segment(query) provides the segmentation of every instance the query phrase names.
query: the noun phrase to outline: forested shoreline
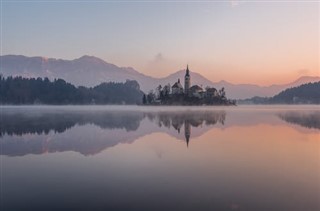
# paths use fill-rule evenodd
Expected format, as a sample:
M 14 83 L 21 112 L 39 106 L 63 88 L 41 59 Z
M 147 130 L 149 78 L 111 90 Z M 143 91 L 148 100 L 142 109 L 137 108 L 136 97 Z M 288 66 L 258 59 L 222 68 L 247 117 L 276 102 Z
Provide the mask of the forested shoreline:
M 81 86 L 77 87 L 61 79 L 55 79 L 51 81 L 47 78 L 24 78 L 20 76 L 16 77 L 4 77 L 0 75 L 0 104 L 12 104 L 16 105 L 31 104 L 65 105 L 72 104 L 82 105 L 87 104 L 141 104 L 142 98 L 144 93 L 141 91 L 138 82 L 132 80 L 128 80 L 123 83 L 110 82 L 101 84 L 91 88 Z
M 282 91 L 276 95 L 272 97 L 258 97 L 258 96 L 251 98 L 243 100 L 239 100 L 238 103 L 241 104 L 320 104 L 320 81 L 318 82 L 304 84 L 299 86 L 286 89 Z

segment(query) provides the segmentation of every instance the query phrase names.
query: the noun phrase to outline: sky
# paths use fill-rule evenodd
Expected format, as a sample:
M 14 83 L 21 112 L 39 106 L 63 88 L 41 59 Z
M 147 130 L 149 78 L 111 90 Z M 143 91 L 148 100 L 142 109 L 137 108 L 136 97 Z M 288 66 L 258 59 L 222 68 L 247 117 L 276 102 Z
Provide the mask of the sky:
M 320 1 L 165 1 L 101 1 L 47 0 L 43 1 L 35 0 L 31 1 L 1 0 L 1 55 L 14 54 L 30 56 L 42 56 L 51 58 L 74 59 L 86 55 L 95 56 L 118 66 L 132 67 L 144 74 L 156 77 L 163 77 L 182 69 L 188 64 L 191 71 L 199 73 L 215 82 L 223 80 L 238 84 L 245 83 L 264 85 L 287 83 L 305 75 L 320 76 Z

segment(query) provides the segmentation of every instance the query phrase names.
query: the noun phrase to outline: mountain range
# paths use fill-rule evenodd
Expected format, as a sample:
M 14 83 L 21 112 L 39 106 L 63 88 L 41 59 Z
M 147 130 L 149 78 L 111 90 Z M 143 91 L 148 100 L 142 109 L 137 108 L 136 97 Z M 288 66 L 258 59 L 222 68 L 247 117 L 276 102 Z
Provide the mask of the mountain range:
M 141 91 L 148 92 L 160 84 L 165 85 L 169 83 L 172 85 L 179 79 L 183 81 L 185 70 L 180 70 L 166 77 L 161 78 L 157 78 L 145 75 L 130 67 L 120 67 L 93 56 L 88 56 L 86 55 L 73 60 L 68 60 L 40 57 L 30 57 L 19 55 L 5 55 L 0 57 L 1 61 L 0 72 L 3 76 L 46 77 L 50 79 L 61 78 L 77 86 L 84 86 L 91 87 L 99 84 L 103 82 L 124 82 L 126 79 L 135 80 L 140 84 Z M 237 99 L 241 99 L 250 98 L 255 96 L 270 97 L 285 89 L 307 83 L 320 81 L 320 76 L 304 76 L 297 79 L 297 80 L 287 84 L 267 86 L 262 86 L 250 84 L 233 84 L 226 81 L 214 82 L 210 81 L 200 74 L 191 71 L 191 83 L 200 85 L 204 87 L 208 86 L 212 86 L 218 89 L 224 87 L 228 98 Z

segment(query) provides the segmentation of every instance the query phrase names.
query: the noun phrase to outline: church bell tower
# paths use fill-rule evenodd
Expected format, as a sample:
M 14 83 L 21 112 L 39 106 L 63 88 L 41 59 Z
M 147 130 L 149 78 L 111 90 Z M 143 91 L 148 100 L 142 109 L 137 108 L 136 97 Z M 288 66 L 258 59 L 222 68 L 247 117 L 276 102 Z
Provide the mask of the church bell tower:
M 187 66 L 185 77 L 185 87 L 184 85 L 185 90 L 185 94 L 188 95 L 189 94 L 190 84 L 190 75 L 188 65 Z

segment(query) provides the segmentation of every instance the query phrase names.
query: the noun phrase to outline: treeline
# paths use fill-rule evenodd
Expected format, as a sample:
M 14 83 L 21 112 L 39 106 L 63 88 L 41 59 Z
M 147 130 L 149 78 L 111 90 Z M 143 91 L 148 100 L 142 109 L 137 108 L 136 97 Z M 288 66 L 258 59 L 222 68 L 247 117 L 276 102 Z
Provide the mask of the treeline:
M 128 80 L 124 83 L 114 83 L 116 82 L 102 83 L 92 88 L 82 87 L 84 86 L 77 87 L 61 79 L 56 79 L 51 81 L 47 78 L 41 79 L 43 78 L 3 77 L 0 74 L 0 104 L 51 104 L 55 105 L 70 104 L 141 104 L 143 93 L 140 89 L 139 82 Z
M 243 100 L 239 100 L 238 102 L 244 104 L 320 104 L 320 80 L 319 82 L 311 83 L 304 84 L 297 87 L 289 88 L 272 97 L 255 97 L 248 99 Z
M 297 87 L 290 88 L 283 91 L 276 95 L 270 99 L 270 103 L 275 103 L 296 104 L 320 104 L 320 80 L 319 82 L 304 84 Z

